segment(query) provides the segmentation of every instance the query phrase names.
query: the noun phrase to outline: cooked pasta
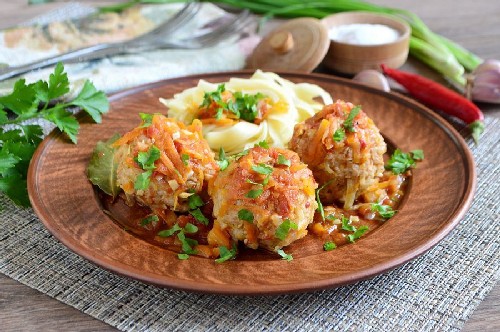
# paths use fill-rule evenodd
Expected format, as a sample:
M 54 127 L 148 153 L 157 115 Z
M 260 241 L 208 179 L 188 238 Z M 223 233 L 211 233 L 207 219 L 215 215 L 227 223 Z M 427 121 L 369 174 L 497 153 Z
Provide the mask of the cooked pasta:
M 220 92 L 224 102 L 235 102 L 234 96 L 239 93 L 250 97 L 260 95 L 262 100 L 258 104 L 261 109 L 261 116 L 253 121 L 247 121 L 230 115 L 216 119 L 210 111 L 205 114 L 202 105 L 205 101 L 207 95 L 219 89 L 222 83 L 214 84 L 200 79 L 198 86 L 183 91 L 170 99 L 159 99 L 168 109 L 168 116 L 188 124 L 199 117 L 203 124 L 203 134 L 212 149 L 216 151 L 222 148 L 229 154 L 236 154 L 264 140 L 271 146 L 278 147 L 286 147 L 292 136 L 294 126 L 318 112 L 324 105 L 333 103 L 331 96 L 324 90 L 317 85 L 306 83 L 296 83 L 283 79 L 278 74 L 264 72 L 257 70 L 250 79 L 232 78 L 224 84 L 224 91 Z M 320 98 L 322 102 L 318 102 L 314 98 Z

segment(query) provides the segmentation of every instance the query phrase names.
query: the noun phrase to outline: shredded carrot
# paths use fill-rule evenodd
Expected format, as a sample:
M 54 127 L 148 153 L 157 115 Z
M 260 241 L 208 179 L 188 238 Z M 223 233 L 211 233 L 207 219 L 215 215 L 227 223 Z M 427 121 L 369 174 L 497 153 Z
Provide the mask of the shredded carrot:
M 203 257 L 208 258 L 214 258 L 218 256 L 218 253 L 216 256 L 215 254 L 212 246 L 206 245 L 197 245 L 193 248 L 197 251 L 197 254 Z
M 246 234 L 246 238 L 248 241 L 247 246 L 251 247 L 251 244 L 257 244 L 258 247 L 258 243 L 257 234 L 258 232 L 257 227 L 253 224 L 245 221 L 244 226 Z
M 113 147 L 118 147 L 120 146 L 128 143 L 139 136 L 144 133 L 144 128 L 138 127 L 130 131 L 125 134 L 111 145 Z
M 310 145 L 311 149 L 307 150 L 308 159 L 310 165 L 316 165 L 322 162 L 326 153 L 325 149 L 322 143 L 324 137 L 329 127 L 330 123 L 327 119 L 322 119 L 322 120 L 312 140 Z
M 209 231 L 207 238 L 209 244 L 215 246 L 226 246 L 224 247 L 229 248 L 231 247 L 230 238 L 226 231 L 222 230 L 216 219 L 214 222 L 213 228 Z

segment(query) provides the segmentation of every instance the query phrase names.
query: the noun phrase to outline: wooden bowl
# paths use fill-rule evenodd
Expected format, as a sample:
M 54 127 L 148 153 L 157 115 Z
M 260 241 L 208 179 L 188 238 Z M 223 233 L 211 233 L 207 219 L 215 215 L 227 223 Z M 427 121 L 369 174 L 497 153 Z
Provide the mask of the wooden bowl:
M 381 64 L 383 63 L 390 67 L 397 68 L 403 65 L 407 59 L 409 48 L 409 41 L 411 30 L 408 24 L 390 15 L 378 14 L 363 12 L 346 12 L 325 17 L 322 21 L 329 30 L 333 27 L 352 24 L 378 24 L 387 26 L 396 30 L 399 32 L 399 37 L 394 41 L 383 44 L 367 45 L 354 44 L 331 40 L 329 49 L 323 61 L 327 67 L 338 72 L 349 74 L 356 74 L 361 71 L 367 69 L 379 69 Z

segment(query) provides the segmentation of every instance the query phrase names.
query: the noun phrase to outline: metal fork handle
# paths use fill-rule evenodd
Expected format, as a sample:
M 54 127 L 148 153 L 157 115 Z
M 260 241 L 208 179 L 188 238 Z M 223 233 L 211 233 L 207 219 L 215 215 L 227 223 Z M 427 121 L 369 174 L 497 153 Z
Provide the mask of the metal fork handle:
M 85 60 L 89 60 L 101 57 L 106 53 L 111 54 L 117 51 L 120 45 L 106 44 L 100 44 L 89 47 L 79 49 L 55 56 L 37 61 L 24 65 L 13 67 L 8 67 L 0 70 L 0 81 L 21 74 L 34 70 L 57 64 L 59 62 L 64 62 L 77 59 Z

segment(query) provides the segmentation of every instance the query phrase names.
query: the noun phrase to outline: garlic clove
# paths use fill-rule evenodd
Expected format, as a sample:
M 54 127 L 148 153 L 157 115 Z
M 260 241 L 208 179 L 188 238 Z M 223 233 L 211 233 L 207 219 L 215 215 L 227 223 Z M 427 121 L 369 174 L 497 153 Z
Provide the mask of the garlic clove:
M 500 61 L 495 59 L 488 59 L 484 61 L 484 62 L 477 66 L 473 73 L 475 75 L 485 72 L 494 71 L 500 71 Z
M 473 73 L 473 84 L 471 92 L 472 99 L 476 101 L 495 103 L 500 103 L 500 61 L 498 60 L 490 59 L 485 61 L 476 68 Z
M 375 70 L 371 69 L 367 69 L 360 72 L 353 77 L 353 80 L 368 86 L 388 92 L 390 88 L 387 78 L 381 73 Z

